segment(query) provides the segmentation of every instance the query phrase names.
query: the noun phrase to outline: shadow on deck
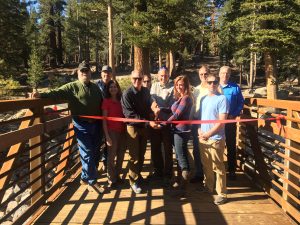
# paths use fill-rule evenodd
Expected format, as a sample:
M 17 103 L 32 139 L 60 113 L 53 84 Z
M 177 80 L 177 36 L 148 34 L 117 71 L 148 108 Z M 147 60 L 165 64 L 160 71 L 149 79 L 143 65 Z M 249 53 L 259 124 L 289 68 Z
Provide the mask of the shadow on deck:
M 228 192 L 229 202 L 221 206 L 217 206 L 213 204 L 213 196 L 206 193 L 201 193 L 196 190 L 197 184 L 190 184 L 188 190 L 187 196 L 182 198 L 170 197 L 171 190 L 161 188 L 157 182 L 152 182 L 145 186 L 142 194 L 137 195 L 129 189 L 128 179 L 115 190 L 111 190 L 109 194 L 99 195 L 95 192 L 89 192 L 85 185 L 80 185 L 78 177 L 72 181 L 66 183 L 67 188 L 36 220 L 33 224 L 142 224 L 244 224 L 293 224 L 288 216 L 263 192 L 258 189 L 240 171 L 236 181 L 228 181 Z M 146 156 L 144 178 L 148 175 L 150 168 L 150 151 L 147 151 Z M 127 168 L 127 160 L 124 161 L 123 178 L 126 178 Z M 99 181 L 105 185 L 106 178 L 103 172 Z

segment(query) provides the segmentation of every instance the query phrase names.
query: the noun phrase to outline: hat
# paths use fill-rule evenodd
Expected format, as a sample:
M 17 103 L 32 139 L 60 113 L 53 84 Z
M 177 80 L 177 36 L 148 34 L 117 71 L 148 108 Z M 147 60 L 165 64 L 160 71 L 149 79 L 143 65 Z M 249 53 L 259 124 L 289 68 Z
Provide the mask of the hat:
M 107 65 L 105 65 L 103 66 L 101 71 L 103 71 L 112 72 L 112 68 L 109 66 Z
M 81 70 L 86 69 L 90 69 L 90 67 L 89 63 L 88 63 L 85 61 L 83 61 L 83 62 L 79 64 L 78 69 Z

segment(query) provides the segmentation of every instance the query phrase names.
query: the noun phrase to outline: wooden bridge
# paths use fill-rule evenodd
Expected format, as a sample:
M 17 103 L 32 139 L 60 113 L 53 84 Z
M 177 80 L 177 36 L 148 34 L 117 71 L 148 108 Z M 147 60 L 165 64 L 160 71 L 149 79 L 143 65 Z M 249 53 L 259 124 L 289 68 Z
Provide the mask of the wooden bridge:
M 300 152 L 300 102 L 292 101 L 257 99 L 247 99 L 242 118 L 262 118 L 258 121 L 238 124 L 238 162 L 239 170 L 237 180 L 228 182 L 229 201 L 226 205 L 217 206 L 213 205 L 213 196 L 196 191 L 197 184 L 191 184 L 188 189 L 188 194 L 183 198 L 175 198 L 170 195 L 170 190 L 161 188 L 155 181 L 144 187 L 146 192 L 137 195 L 132 192 L 127 181 L 117 189 L 103 195 L 88 191 L 86 186 L 79 184 L 80 163 L 70 116 L 68 112 L 67 104 L 60 105 L 53 114 L 53 104 L 64 103 L 41 99 L 32 100 L 0 101 L 0 114 L 16 114 L 20 116 L 0 119 L 0 203 L 0 224 L 26 224 L 105 224 L 109 223 L 120 224 L 231 224 L 295 224 L 300 223 L 300 202 L 299 198 L 300 164 L 299 156 Z M 151 170 L 149 150 L 147 151 L 143 175 L 147 176 Z M 262 119 L 275 117 L 279 114 L 286 115 L 285 120 L 267 121 Z M 124 160 L 122 176 L 126 178 L 128 160 Z M 101 177 L 98 181 L 106 183 L 105 175 L 100 167 Z

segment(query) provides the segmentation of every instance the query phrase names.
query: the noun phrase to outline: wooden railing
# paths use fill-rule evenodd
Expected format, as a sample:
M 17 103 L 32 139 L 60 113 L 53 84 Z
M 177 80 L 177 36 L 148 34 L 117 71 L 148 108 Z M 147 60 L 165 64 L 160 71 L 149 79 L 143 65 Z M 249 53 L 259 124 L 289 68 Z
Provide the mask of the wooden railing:
M 52 110 L 53 104 L 62 103 L 43 99 L 33 99 L 31 100 L 22 100 L 0 101 L 0 113 L 2 116 L 0 119 L 0 152 L 1 156 L 0 161 L 0 210 L 4 214 L 0 219 L 0 224 L 7 220 L 13 220 L 15 224 L 24 224 L 25 221 L 32 217 L 36 211 L 41 210 L 41 206 L 55 198 L 63 188 L 62 187 L 66 180 L 76 173 L 80 167 L 78 152 L 75 145 L 74 133 L 67 105 L 63 108 Z M 19 118 L 4 119 L 6 114 L 19 115 Z M 5 128 L 11 128 L 7 131 Z M 25 192 L 29 194 L 24 196 Z M 17 202 L 12 205 L 11 202 Z
M 23 109 L 25 114 L 20 117 L 4 118 L 0 117 L 0 209 L 4 214 L 0 219 L 0 224 L 11 217 L 25 205 L 27 209 L 13 219 L 15 224 L 22 224 L 26 221 L 33 221 L 38 211 L 42 211 L 47 203 L 53 201 L 64 188 L 63 184 L 69 179 L 78 175 L 80 171 L 80 165 L 78 153 L 75 145 L 74 134 L 70 116 L 66 105 L 58 110 L 52 110 L 54 104 L 63 103 L 42 99 L 32 100 L 0 101 L 0 114 L 20 114 Z M 268 121 L 260 120 L 256 122 L 244 123 L 239 124 L 237 136 L 239 166 L 250 178 L 260 186 L 295 220 L 300 222 L 299 207 L 300 203 L 299 196 L 300 190 L 299 186 L 300 174 L 300 102 L 259 99 L 247 99 L 241 118 L 260 118 L 275 117 L 279 114 L 286 115 L 286 120 L 281 120 L 280 125 L 275 121 Z M 9 203 L 18 198 L 18 204 L 7 210 Z M 9 194 L 9 190 L 19 185 L 19 189 Z M 29 193 L 21 198 L 17 197 L 29 190 Z M 7 126 L 11 130 L 4 130 Z
M 300 188 L 300 113 L 300 101 L 271 100 L 259 99 L 246 99 L 246 103 L 243 112 L 242 118 L 277 118 L 279 114 L 285 115 L 285 120 L 273 121 L 258 120 L 257 122 L 245 123 L 241 123 L 238 127 L 238 150 L 239 164 L 246 174 L 265 190 L 266 193 L 278 203 L 283 209 L 288 214 L 298 222 L 300 222 L 300 202 L 299 198 Z

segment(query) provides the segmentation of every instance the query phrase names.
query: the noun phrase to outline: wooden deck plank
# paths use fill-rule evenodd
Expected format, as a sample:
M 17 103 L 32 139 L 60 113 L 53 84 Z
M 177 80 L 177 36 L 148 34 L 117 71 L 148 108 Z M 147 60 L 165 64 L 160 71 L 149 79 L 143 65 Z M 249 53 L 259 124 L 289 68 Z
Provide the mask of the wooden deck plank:
M 170 190 L 164 190 L 154 183 L 147 187 L 144 193 L 137 195 L 130 190 L 128 182 L 120 186 L 117 190 L 113 190 L 105 195 L 99 195 L 94 192 L 89 192 L 84 185 L 79 185 L 79 178 L 76 182 L 68 183 L 68 188 L 35 222 L 36 225 L 49 224 L 67 224 L 71 225 L 84 224 L 92 224 L 96 225 L 103 224 L 199 224 L 230 224 L 234 225 L 238 224 L 262 224 L 283 225 L 292 224 L 291 219 L 286 216 L 282 210 L 269 199 L 267 195 L 251 185 L 253 184 L 240 172 L 237 181 L 228 181 L 228 193 L 229 203 L 219 206 L 213 205 L 213 196 L 204 193 L 200 193 L 195 190 L 197 185 L 193 184 L 189 185 L 188 193 L 185 198 L 174 198 L 169 195 Z M 150 163 L 150 154 L 147 150 L 146 159 L 146 164 Z M 104 183 L 107 179 L 103 176 L 99 181 Z M 142 176 L 147 176 L 149 172 L 144 172 Z M 146 171 L 148 171 L 150 165 L 146 165 Z M 127 160 L 122 167 L 126 168 Z

